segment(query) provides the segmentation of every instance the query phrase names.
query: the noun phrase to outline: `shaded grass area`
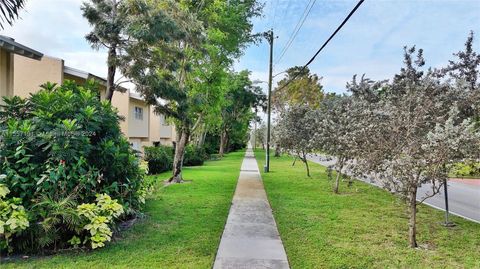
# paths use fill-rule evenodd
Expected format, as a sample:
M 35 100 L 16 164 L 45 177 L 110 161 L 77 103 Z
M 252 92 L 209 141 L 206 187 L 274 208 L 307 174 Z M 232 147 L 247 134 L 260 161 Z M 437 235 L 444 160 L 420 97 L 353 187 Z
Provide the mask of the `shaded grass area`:
M 133 226 L 130 230 L 124 232 L 121 238 L 109 244 L 105 248 L 88 252 L 70 253 L 41 258 L 32 258 L 18 262 L 8 262 L 0 265 L 1 268 L 126 268 L 211 268 L 213 263 L 220 239 L 228 213 L 236 184 L 244 152 L 235 152 L 229 154 L 219 161 L 209 161 L 200 167 L 187 167 L 184 171 L 184 179 L 194 180 L 190 183 L 171 185 L 163 189 L 162 181 L 170 177 L 170 172 L 154 176 L 157 180 L 156 191 L 146 203 L 146 218 Z
M 421 248 L 412 250 L 408 246 L 408 222 L 404 203 L 388 192 L 356 180 L 352 187 L 348 188 L 346 182 L 341 184 L 339 196 L 332 193 L 333 181 L 329 181 L 324 167 L 310 162 L 312 177 L 307 178 L 304 163 L 298 162 L 292 167 L 293 158 L 283 156 L 279 158 L 271 158 L 271 173 L 262 173 L 263 180 L 286 251 L 291 268 L 480 268 L 480 224 L 467 221 L 458 217 L 451 217 L 458 227 L 446 228 L 440 225 L 444 218 L 444 212 L 425 206 L 419 206 L 418 221 L 418 242 Z M 255 155 L 261 169 L 264 164 L 265 151 L 256 151 Z

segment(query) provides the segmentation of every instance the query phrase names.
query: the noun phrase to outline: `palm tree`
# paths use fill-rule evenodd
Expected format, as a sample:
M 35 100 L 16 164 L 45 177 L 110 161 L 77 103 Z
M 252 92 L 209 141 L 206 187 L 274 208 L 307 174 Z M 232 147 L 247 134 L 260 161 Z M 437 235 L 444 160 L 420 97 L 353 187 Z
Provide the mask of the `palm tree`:
M 20 9 L 24 7 L 26 0 L 0 0 L 0 28 L 4 30 L 4 23 L 9 23 L 7 24 L 12 25 L 13 21 L 17 18 L 18 18 Z

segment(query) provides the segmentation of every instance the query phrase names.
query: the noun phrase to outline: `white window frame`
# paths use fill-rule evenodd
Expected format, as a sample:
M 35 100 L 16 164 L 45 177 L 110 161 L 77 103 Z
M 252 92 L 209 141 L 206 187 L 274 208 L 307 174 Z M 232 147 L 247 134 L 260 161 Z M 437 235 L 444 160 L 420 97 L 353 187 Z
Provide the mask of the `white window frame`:
M 141 107 L 135 106 L 134 109 L 134 118 L 137 120 L 143 120 L 143 113 L 144 109 Z

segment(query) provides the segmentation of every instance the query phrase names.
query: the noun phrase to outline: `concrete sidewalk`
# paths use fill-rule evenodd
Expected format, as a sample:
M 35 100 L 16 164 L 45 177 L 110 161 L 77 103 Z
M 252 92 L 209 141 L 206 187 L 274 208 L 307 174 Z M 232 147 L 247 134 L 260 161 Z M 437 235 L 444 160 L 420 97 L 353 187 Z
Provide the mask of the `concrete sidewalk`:
M 275 223 L 258 168 L 258 166 L 250 147 L 246 153 L 242 166 L 236 189 L 225 228 L 221 240 L 214 265 L 214 269 L 226 268 L 231 269 L 289 268 L 287 257 Z

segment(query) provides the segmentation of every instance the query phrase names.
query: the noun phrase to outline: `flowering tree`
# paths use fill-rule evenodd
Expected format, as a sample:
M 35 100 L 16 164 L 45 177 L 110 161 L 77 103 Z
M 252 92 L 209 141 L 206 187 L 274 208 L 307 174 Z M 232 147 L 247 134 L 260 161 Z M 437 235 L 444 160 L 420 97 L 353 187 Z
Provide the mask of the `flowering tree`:
M 352 98 L 347 96 L 330 96 L 323 101 L 320 108 L 310 113 L 310 116 L 315 123 L 315 132 L 311 143 L 314 148 L 337 158 L 337 162 L 333 166 L 336 172 L 336 178 L 333 190 L 337 194 L 339 190 L 339 182 L 343 170 L 349 161 L 353 159 L 352 150 L 354 147 L 351 140 L 350 133 L 355 130 L 360 122 L 352 120 L 355 115 L 351 109 L 353 108 Z
M 358 120 L 362 122 L 363 127 L 351 133 L 354 150 L 356 171 L 363 175 L 368 174 L 372 175 L 387 189 L 404 197 L 408 205 L 409 221 L 409 243 L 411 247 L 417 247 L 416 234 L 416 221 L 417 205 L 424 201 L 417 201 L 417 191 L 420 186 L 426 183 L 431 183 L 432 187 L 431 197 L 437 193 L 448 175 L 447 166 L 470 157 L 478 156 L 480 145 L 480 136 L 468 119 L 463 121 L 456 102 L 451 101 L 467 98 L 466 87 L 441 82 L 431 71 L 425 73 L 420 69 L 425 63 L 420 49 L 415 57 L 416 48 L 405 48 L 404 61 L 405 65 L 390 83 L 384 85 L 380 91 L 367 87 L 363 90 L 353 94 L 355 101 L 361 103 L 366 111 Z M 368 88 L 370 93 L 374 93 L 378 98 L 367 99 L 365 93 Z
M 266 127 L 265 123 L 261 123 L 259 127 L 254 130 L 254 137 L 255 135 L 254 141 L 256 145 L 254 145 L 255 148 L 257 145 L 261 145 L 262 149 L 265 149 L 266 137 Z
M 314 118 L 308 115 L 310 108 L 307 106 L 292 106 L 284 111 L 281 115 L 275 130 L 276 130 L 276 143 L 282 148 L 292 153 L 297 157 L 305 164 L 307 172 L 307 176 L 310 176 L 310 173 L 307 159 L 307 155 L 312 152 L 312 146 L 311 141 L 313 138 L 315 131 L 314 125 L 315 123 Z
M 474 35 L 473 30 L 468 37 L 465 46 L 465 50 L 453 54 L 458 58 L 457 61 L 450 60 L 448 66 L 440 70 L 442 75 L 446 75 L 457 80 L 462 80 L 466 82 L 469 90 L 473 90 L 478 89 L 479 85 L 478 80 L 480 76 L 479 72 L 480 60 L 480 54 L 477 54 L 473 49 L 473 43 Z

